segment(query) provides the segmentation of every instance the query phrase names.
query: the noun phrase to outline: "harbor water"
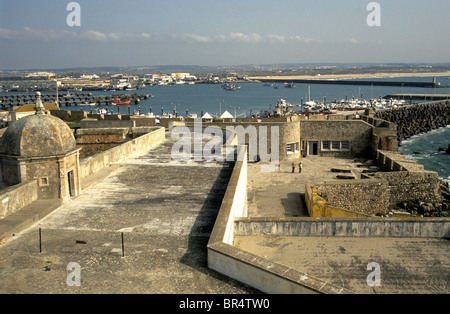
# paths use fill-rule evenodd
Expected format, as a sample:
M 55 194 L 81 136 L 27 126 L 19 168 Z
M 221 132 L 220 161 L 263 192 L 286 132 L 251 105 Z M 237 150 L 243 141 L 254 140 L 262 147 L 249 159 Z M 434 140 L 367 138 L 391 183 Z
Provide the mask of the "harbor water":
M 138 105 L 124 106 L 100 106 L 116 113 L 126 114 L 138 111 L 142 114 L 152 112 L 156 115 L 161 115 L 162 112 L 172 115 L 175 109 L 179 116 L 186 116 L 186 113 L 200 115 L 207 112 L 216 118 L 227 109 L 233 116 L 242 117 L 248 117 L 263 111 L 273 111 L 278 100 L 283 99 L 292 104 L 299 105 L 309 100 L 313 100 L 318 102 L 339 100 L 366 99 L 380 98 L 392 94 L 405 93 L 450 94 L 450 88 L 440 88 L 436 89 L 403 87 L 339 85 L 314 85 L 298 84 L 293 88 L 286 88 L 284 83 L 277 83 L 272 86 L 266 86 L 262 83 L 242 83 L 240 89 L 233 91 L 228 91 L 222 88 L 221 84 L 170 85 L 164 86 L 149 86 L 132 91 L 96 91 L 92 92 L 92 96 L 100 96 L 120 94 L 149 94 L 155 96 L 147 99 L 142 99 Z M 432 82 L 433 77 L 412 77 L 404 78 L 395 77 L 391 78 L 370 78 L 370 80 L 395 81 Z M 63 110 L 76 110 L 95 111 L 96 107 L 62 107 Z M 450 86 L 450 78 L 446 76 L 436 78 L 444 86 Z M 63 97 L 66 92 L 61 92 L 59 96 Z
M 450 126 L 431 131 L 427 133 L 414 136 L 402 142 L 399 151 L 406 156 L 408 159 L 413 160 L 423 165 L 426 170 L 437 172 L 441 180 L 445 181 L 450 183 L 450 154 L 443 151 L 439 151 L 439 148 L 447 148 L 450 143 Z

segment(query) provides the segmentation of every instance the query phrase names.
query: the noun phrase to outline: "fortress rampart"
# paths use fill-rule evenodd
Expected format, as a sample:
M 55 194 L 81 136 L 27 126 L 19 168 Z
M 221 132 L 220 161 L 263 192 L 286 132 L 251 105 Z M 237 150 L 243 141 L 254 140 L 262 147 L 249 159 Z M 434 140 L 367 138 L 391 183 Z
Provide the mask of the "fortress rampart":
M 155 128 L 152 132 L 112 148 L 106 151 L 87 158 L 80 161 L 80 175 L 82 179 L 87 177 L 116 162 L 120 162 L 128 158 L 140 156 L 161 143 L 165 140 L 165 132 L 164 128 Z
M 267 293 L 276 293 L 313 294 L 322 293 L 335 294 L 352 292 L 341 287 L 326 282 L 280 264 L 241 250 L 233 245 L 233 238 L 237 231 L 235 222 L 246 216 L 247 200 L 246 192 L 247 186 L 247 169 L 246 148 L 242 145 L 230 180 L 208 244 L 208 267 L 225 275 L 240 281 Z
M 54 203 L 44 204 L 44 210 L 35 214 L 32 210 L 32 216 L 27 211 L 24 215 L 23 210 L 30 206 L 35 202 L 39 202 L 43 197 L 39 192 L 39 182 L 38 178 L 30 178 L 25 182 L 13 185 L 0 190 L 0 220 L 6 219 L 15 215 L 16 217 L 11 222 L 3 224 L 6 231 L 0 229 L 0 240 L 4 241 L 10 238 L 14 235 L 42 218 L 60 205 L 59 201 Z M 95 174 L 114 163 L 122 161 L 130 157 L 136 157 L 142 155 L 165 140 L 165 128 L 156 128 L 149 133 L 115 147 L 103 152 L 97 154 L 91 157 L 80 160 L 79 165 L 81 184 L 83 189 L 88 187 L 86 179 L 91 175 Z M 55 172 L 54 177 L 60 174 Z
M 426 220 L 414 219 L 374 218 L 370 219 L 366 218 L 289 218 L 285 219 L 263 218 L 240 218 L 235 220 L 235 224 L 234 228 L 236 236 L 281 236 L 304 237 L 363 237 L 376 238 L 380 237 L 393 238 L 450 238 L 450 221 L 447 219 L 434 219 Z
M 325 200 L 327 205 L 333 206 L 338 208 L 369 215 L 389 215 L 396 207 L 398 203 L 418 200 L 427 205 L 428 210 L 422 214 L 429 217 L 438 215 L 442 200 L 440 193 L 440 181 L 437 173 L 424 170 L 422 165 L 407 160 L 403 155 L 393 152 L 378 150 L 377 155 L 376 164 L 384 171 L 367 174 L 363 174 L 361 180 L 345 181 L 335 181 L 324 183 L 313 184 L 313 188 L 317 190 L 317 194 Z M 314 212 L 310 209 L 310 216 L 328 217 L 319 211 Z

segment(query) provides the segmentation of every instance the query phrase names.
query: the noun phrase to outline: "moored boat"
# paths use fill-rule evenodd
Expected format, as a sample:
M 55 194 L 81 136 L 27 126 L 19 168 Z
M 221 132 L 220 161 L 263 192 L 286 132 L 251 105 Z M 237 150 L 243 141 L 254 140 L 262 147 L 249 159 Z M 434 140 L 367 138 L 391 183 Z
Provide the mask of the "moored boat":
M 233 91 L 237 90 L 241 88 L 241 86 L 233 84 L 231 84 L 227 83 L 227 84 L 222 85 L 223 88 L 228 91 Z
M 113 100 L 113 105 L 125 105 L 127 106 L 131 104 L 131 100 L 127 99 L 129 100 L 122 100 L 118 98 L 117 98 Z
M 79 104 L 79 106 L 94 106 L 97 104 L 95 103 L 84 102 L 84 103 Z

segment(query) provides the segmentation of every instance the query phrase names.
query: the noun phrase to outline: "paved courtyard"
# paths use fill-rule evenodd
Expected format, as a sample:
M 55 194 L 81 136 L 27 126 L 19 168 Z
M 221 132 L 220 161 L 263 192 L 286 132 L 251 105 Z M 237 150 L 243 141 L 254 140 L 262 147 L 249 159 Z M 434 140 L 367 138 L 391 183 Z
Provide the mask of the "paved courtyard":
M 361 176 L 362 171 L 369 168 L 370 162 L 363 159 L 310 156 L 307 158 L 302 158 L 303 170 L 299 173 L 298 160 L 293 174 L 292 169 L 291 162 L 282 162 L 278 170 L 274 172 L 264 172 L 265 165 L 260 163 L 248 163 L 248 209 L 250 217 L 307 217 L 308 213 L 303 198 L 305 191 L 305 184 L 308 182 L 322 182 L 332 180 L 336 180 L 337 175 L 343 175 L 343 173 L 332 172 L 331 169 L 337 169 L 351 171 L 344 174 L 353 176 L 358 180 Z
M 173 141 L 169 140 L 145 156 L 114 165 L 107 170 L 103 179 L 97 175 L 96 181 L 82 195 L 63 205 L 37 224 L 19 234 L 0 247 L 0 293 L 109 293 L 194 294 L 212 293 L 229 294 L 253 293 L 257 291 L 208 269 L 206 262 L 206 245 L 222 200 L 232 168 L 221 163 L 182 163 L 172 161 L 170 153 Z M 67 277 L 71 272 L 67 270 L 68 263 L 80 264 L 81 286 L 68 286 Z M 42 235 L 42 254 L 39 247 L 39 227 Z M 124 236 L 124 244 L 122 252 L 122 232 Z
M 443 239 L 414 239 L 392 238 L 342 238 L 334 237 L 312 238 L 302 237 L 239 236 L 233 241 L 236 247 L 282 265 L 298 270 L 311 276 L 347 289 L 358 294 L 450 294 L 450 241 Z M 379 265 L 381 286 L 369 286 L 367 282 L 368 276 L 372 282 L 374 277 L 369 276 L 375 269 L 368 269 L 368 265 L 373 262 Z
M 362 238 L 319 237 L 235 236 L 234 245 L 240 249 L 336 285 L 361 294 L 385 293 L 390 294 L 450 294 L 450 241 L 445 239 Z M 298 167 L 293 174 L 290 162 L 282 163 L 279 171 L 270 173 L 260 171 L 261 164 L 249 163 L 248 182 L 249 217 L 307 217 L 307 210 L 302 197 L 307 182 L 322 182 L 335 179 L 341 173 L 331 172 L 333 168 L 351 171 L 345 174 L 360 178 L 361 173 L 371 162 L 349 158 L 313 157 L 303 158 L 303 172 L 298 174 Z M 373 262 L 380 265 L 381 286 L 368 286 L 367 278 L 373 270 L 367 270 L 368 265 Z

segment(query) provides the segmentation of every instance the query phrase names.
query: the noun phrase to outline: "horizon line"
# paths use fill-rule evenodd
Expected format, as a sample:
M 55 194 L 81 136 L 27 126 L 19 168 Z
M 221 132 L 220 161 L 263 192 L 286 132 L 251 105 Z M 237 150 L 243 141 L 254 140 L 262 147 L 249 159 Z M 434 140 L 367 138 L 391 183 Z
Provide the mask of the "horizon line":
M 147 68 L 170 67 L 182 67 L 187 68 L 191 67 L 206 68 L 211 68 L 216 67 L 220 68 L 247 67 L 263 66 L 267 67 L 286 66 L 326 66 L 358 66 L 356 65 L 365 66 L 409 66 L 413 65 L 430 66 L 450 66 L 450 61 L 440 62 L 427 62 L 415 61 L 413 62 L 308 62 L 304 63 L 298 62 L 268 63 L 262 63 L 230 64 L 200 65 L 201 64 L 170 64 L 148 65 L 112 65 L 90 66 L 85 66 L 53 67 L 20 68 L 10 69 L 1 68 L 0 71 L 50 71 L 48 70 L 58 71 L 78 69 L 101 69 L 112 68 L 116 69 L 137 68 Z

